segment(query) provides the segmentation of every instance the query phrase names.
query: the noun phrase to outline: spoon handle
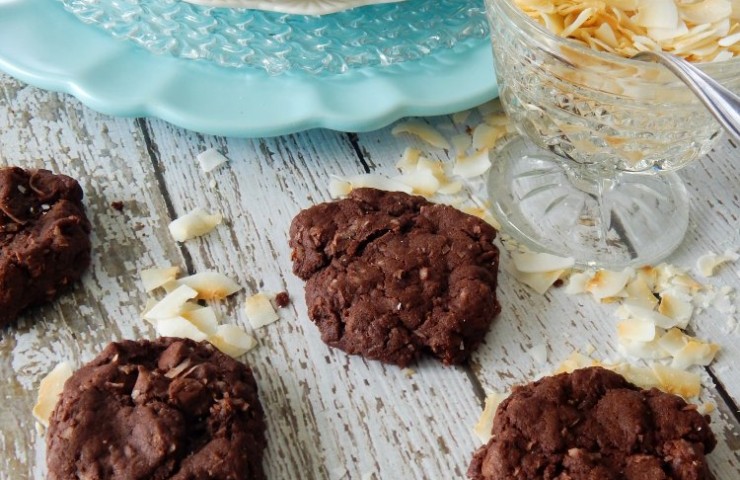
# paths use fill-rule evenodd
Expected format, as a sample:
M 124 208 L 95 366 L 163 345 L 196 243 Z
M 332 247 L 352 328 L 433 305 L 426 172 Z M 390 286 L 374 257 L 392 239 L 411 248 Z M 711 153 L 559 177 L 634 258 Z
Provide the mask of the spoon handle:
M 665 66 L 689 87 L 706 106 L 732 139 L 740 144 L 740 97 L 707 75 L 688 61 L 675 56 L 658 52 L 645 51 L 631 57 L 640 60 L 653 60 Z

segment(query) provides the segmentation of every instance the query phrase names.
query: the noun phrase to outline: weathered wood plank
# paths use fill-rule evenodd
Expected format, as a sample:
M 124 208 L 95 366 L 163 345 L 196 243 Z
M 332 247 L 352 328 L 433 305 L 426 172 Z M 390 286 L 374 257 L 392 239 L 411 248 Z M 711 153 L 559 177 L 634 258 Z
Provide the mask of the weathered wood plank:
M 15 324 L 4 329 L 0 335 L 0 375 L 3 379 L 2 393 L 6 403 L 0 411 L 0 448 L 4 453 L 0 462 L 1 477 L 19 479 L 44 477 L 43 439 L 37 435 L 30 409 L 34 404 L 38 382 L 57 362 L 67 360 L 76 366 L 92 358 L 105 344 L 116 339 L 141 337 L 149 332 L 137 318 L 145 297 L 138 283 L 137 269 L 165 262 L 182 263 L 181 256 L 166 232 L 167 210 L 159 191 L 142 136 L 135 127 L 133 120 L 111 118 L 94 113 L 69 96 L 50 93 L 26 86 L 2 76 L 0 80 L 0 165 L 17 165 L 25 167 L 43 167 L 78 178 L 84 189 L 87 212 L 93 225 L 93 266 L 76 288 L 51 304 L 29 311 Z M 119 212 L 110 207 L 112 201 L 123 201 L 125 210 Z
M 286 232 L 291 218 L 300 209 L 327 199 L 329 174 L 347 175 L 362 172 L 365 164 L 376 172 L 394 173 L 394 165 L 405 147 L 414 144 L 437 158 L 449 161 L 449 155 L 408 137 L 392 137 L 389 128 L 358 135 L 356 145 L 348 135 L 320 130 L 271 139 L 240 140 L 197 135 L 155 120 L 143 122 L 99 116 L 67 96 L 46 93 L 0 76 L 0 165 L 44 166 L 81 178 L 94 230 L 95 265 L 75 290 L 55 303 L 28 313 L 18 324 L 0 332 L 0 392 L 11 407 L 0 410 L 0 449 L 7 453 L 0 463 L 0 478 L 43 478 L 43 439 L 35 433 L 30 412 L 37 382 L 58 360 L 67 359 L 78 364 L 92 357 L 108 340 L 154 336 L 154 332 L 137 317 L 147 298 L 137 281 L 140 269 L 172 263 L 196 271 L 215 269 L 238 280 L 245 290 L 216 306 L 226 321 L 249 327 L 241 307 L 246 294 L 287 290 L 294 302 L 280 313 L 282 320 L 254 333 L 260 345 L 244 358 L 255 370 L 268 419 L 269 443 L 265 465 L 270 478 L 360 479 L 374 473 L 376 478 L 462 478 L 476 443 L 470 431 L 480 412 L 479 387 L 501 391 L 548 371 L 574 350 L 593 344 L 600 359 L 615 355 L 613 307 L 555 290 L 541 297 L 501 272 L 499 293 L 504 310 L 469 368 L 444 368 L 432 361 L 423 361 L 409 379 L 403 371 L 327 349 L 306 314 L 302 283 L 291 274 Z M 726 141 L 713 153 L 681 172 L 693 197 L 691 232 L 670 263 L 691 268 L 699 255 L 709 250 L 719 251 L 740 245 L 738 188 L 740 175 L 732 166 L 739 152 Z M 740 397 L 740 381 L 731 368 L 740 358 L 738 329 L 712 309 L 698 314 L 693 326 L 698 335 L 722 343 L 724 350 L 711 369 L 736 403 Z M 226 223 L 207 236 L 177 245 L 165 230 L 172 213 L 179 215 L 197 206 L 224 212 Z M 713 420 L 723 426 L 718 433 L 721 445 L 711 458 L 717 478 L 734 478 L 739 468 L 738 426 L 714 390 L 708 391 L 720 407 Z M 213 145 L 233 161 L 211 174 L 202 173 L 194 160 L 197 153 Z M 707 282 L 740 288 L 737 265 L 727 266 Z M 465 131 L 446 116 L 427 119 L 447 135 Z M 540 365 L 527 351 L 544 340 L 549 348 L 549 363 Z M 113 200 L 125 201 L 121 214 L 109 207 Z
M 326 199 L 329 174 L 348 175 L 364 171 L 346 135 L 321 130 L 272 139 L 244 140 L 201 137 L 153 120 L 150 131 L 158 147 L 167 188 L 179 214 L 196 205 L 222 211 L 230 224 L 205 237 L 186 243 L 196 269 L 215 268 L 238 279 L 247 292 L 288 290 L 293 300 L 291 307 L 281 312 L 283 320 L 254 333 L 261 345 L 246 357 L 257 373 L 268 420 L 269 443 L 266 465 L 270 478 L 358 479 L 375 472 L 377 478 L 463 478 L 468 454 L 475 447 L 469 429 L 478 414 L 478 400 L 465 372 L 425 362 L 417 374 L 408 379 L 400 369 L 367 362 L 327 348 L 306 316 L 302 282 L 292 275 L 287 237 L 290 220 L 300 209 Z M 215 147 L 232 159 L 229 165 L 210 175 L 203 174 L 192 159 L 207 147 Z M 223 308 L 228 319 L 243 326 L 248 324 L 239 306 L 243 297 L 238 296 Z
M 496 320 L 483 346 L 474 356 L 471 368 L 485 390 L 505 392 L 512 387 L 551 372 L 573 352 L 595 347 L 594 358 L 608 360 L 617 358 L 615 305 L 601 305 L 588 296 L 571 296 L 555 288 L 543 296 L 516 281 L 507 271 L 509 257 L 502 255 L 499 289 L 502 312 Z M 690 231 L 682 245 L 666 262 L 688 269 L 703 283 L 740 290 L 738 263 L 721 268 L 717 275 L 709 279 L 700 278 L 694 268 L 698 257 L 710 250 L 717 252 L 740 247 L 740 232 L 738 190 L 740 175 L 734 166 L 739 152 L 730 142 L 724 141 L 715 151 L 683 170 L 682 176 L 692 197 Z M 737 405 L 740 400 L 740 378 L 736 374 L 736 364 L 740 356 L 740 334 L 734 314 L 724 314 L 712 308 L 695 313 L 691 326 L 698 336 L 722 345 L 722 353 L 711 366 L 710 370 Z M 726 409 L 717 389 L 709 387 L 701 400 L 717 403 L 721 409 L 712 415 L 720 445 L 712 456 L 712 468 L 720 478 L 734 478 L 740 470 L 740 437 L 738 433 L 737 413 Z M 396 175 L 394 165 L 405 147 L 411 145 L 442 161 L 451 161 L 450 155 L 406 135 L 394 140 L 385 130 L 359 135 L 360 145 L 375 172 Z M 451 121 L 450 117 L 435 117 L 424 120 L 448 137 L 465 129 Z M 547 364 L 539 364 L 530 353 L 532 346 L 547 344 L 549 357 Z M 483 182 L 477 181 L 468 185 L 479 198 L 487 197 Z M 704 372 L 702 382 L 711 387 L 712 379 Z M 476 118 L 474 114 L 469 120 L 475 126 Z

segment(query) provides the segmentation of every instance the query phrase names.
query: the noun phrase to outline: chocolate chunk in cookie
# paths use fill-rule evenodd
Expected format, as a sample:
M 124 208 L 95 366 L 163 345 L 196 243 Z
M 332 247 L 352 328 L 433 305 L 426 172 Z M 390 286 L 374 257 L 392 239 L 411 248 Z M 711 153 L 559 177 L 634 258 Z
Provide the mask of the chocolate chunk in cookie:
M 468 471 L 469 478 L 479 480 L 712 480 L 705 457 L 713 449 L 717 442 L 709 427 L 709 418 L 701 415 L 681 398 L 655 389 L 643 390 L 628 382 L 618 374 L 602 368 L 592 367 L 541 379 L 533 383 L 515 388 L 510 396 L 499 405 L 495 416 L 491 440 L 475 453 Z
M 12 321 L 26 308 L 55 298 L 59 292 L 80 278 L 90 262 L 90 226 L 82 204 L 83 192 L 76 180 L 64 175 L 55 175 L 46 170 L 25 170 L 16 167 L 0 168 L 0 327 Z
M 348 353 L 403 366 L 410 364 L 426 351 L 448 364 L 463 363 L 482 341 L 494 317 L 501 310 L 495 294 L 499 252 L 493 244 L 496 231 L 484 221 L 448 206 L 431 203 L 422 197 L 364 188 L 352 191 L 348 198 L 315 206 L 301 212 L 292 221 L 290 232 L 294 273 L 306 281 L 306 300 L 311 320 L 317 325 L 325 342 Z
M 67 382 L 51 417 L 47 438 L 47 461 L 50 480 L 87 479 L 155 480 L 164 479 L 191 480 L 203 479 L 226 480 L 263 480 L 262 455 L 266 445 L 264 415 L 258 396 L 257 386 L 250 369 L 207 343 L 175 338 L 160 338 L 154 341 L 127 341 L 109 344 L 96 358 L 76 372 Z

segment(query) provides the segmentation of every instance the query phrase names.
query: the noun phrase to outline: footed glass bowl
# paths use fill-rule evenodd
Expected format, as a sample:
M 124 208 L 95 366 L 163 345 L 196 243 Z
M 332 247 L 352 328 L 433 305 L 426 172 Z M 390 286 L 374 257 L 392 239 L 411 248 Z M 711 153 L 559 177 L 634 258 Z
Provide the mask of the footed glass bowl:
M 486 0 L 487 14 L 491 28 L 500 98 L 505 109 L 521 135 L 494 153 L 489 190 L 495 212 L 506 232 L 532 249 L 575 259 L 578 265 L 613 268 L 657 262 L 672 252 L 681 242 L 687 229 L 689 205 L 686 190 L 675 170 L 707 153 L 721 135 L 721 128 L 692 92 L 664 67 L 595 51 L 586 46 L 554 35 L 525 15 L 511 0 Z M 702 70 L 736 92 L 740 89 L 740 58 L 700 66 Z

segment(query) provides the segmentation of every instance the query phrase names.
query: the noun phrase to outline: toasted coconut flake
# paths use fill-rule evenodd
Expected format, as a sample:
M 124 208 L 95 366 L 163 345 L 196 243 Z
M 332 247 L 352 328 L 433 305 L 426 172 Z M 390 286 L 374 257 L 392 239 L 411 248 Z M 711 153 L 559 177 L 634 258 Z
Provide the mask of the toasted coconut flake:
M 150 292 L 170 282 L 175 280 L 180 271 L 179 267 L 166 267 L 164 268 L 152 268 L 141 271 L 141 280 L 146 292 Z
M 565 270 L 556 270 L 547 272 L 529 273 L 521 272 L 514 269 L 512 273 L 516 280 L 529 286 L 536 292 L 542 295 L 562 276 Z
M 679 395 L 685 398 L 695 397 L 699 395 L 701 388 L 701 381 L 699 375 L 689 372 L 669 367 L 659 364 L 653 364 L 652 368 L 660 383 L 661 390 Z
M 680 352 L 689 341 L 692 338 L 685 334 L 679 328 L 672 328 L 660 337 L 657 342 L 660 348 L 667 352 L 670 356 L 674 356 Z
M 172 337 L 187 338 L 199 342 L 207 339 L 208 335 L 202 331 L 195 325 L 182 316 L 173 316 L 156 320 L 154 324 L 158 335 L 166 337 Z
M 257 345 L 255 338 L 248 334 L 238 326 L 229 324 L 219 325 L 216 333 L 208 338 L 208 341 L 222 352 L 234 358 L 240 357 L 252 349 Z
M 454 135 L 451 139 L 452 147 L 457 157 L 465 156 L 467 151 L 472 145 L 471 141 L 471 137 L 466 133 Z
M 403 133 L 414 135 L 432 146 L 439 148 L 446 149 L 450 148 L 449 144 L 445 138 L 434 128 L 427 124 L 417 120 L 410 120 L 398 124 L 392 129 L 391 133 L 396 136 Z
M 643 1 L 629 0 L 613 0 L 601 2 L 562 0 L 551 0 L 543 3 L 538 0 L 515 0 L 522 10 L 556 35 L 565 36 L 582 43 L 593 49 L 629 57 L 642 50 L 664 51 L 681 56 L 690 61 L 705 62 L 718 58 L 724 60 L 732 58 L 739 52 L 727 47 L 734 42 L 721 42 L 731 32 L 737 31 L 738 19 L 738 7 L 728 0 L 647 0 Z
M 473 131 L 472 146 L 475 151 L 489 150 L 493 148 L 501 138 L 505 136 L 507 132 L 506 126 L 493 126 L 486 123 L 482 123 L 476 127 Z
M 201 168 L 204 172 L 210 172 L 212 171 L 221 165 L 229 161 L 229 159 L 223 155 L 213 148 L 210 148 L 197 155 L 197 160 L 200 164 Z
M 263 327 L 279 320 L 279 317 L 272 306 L 269 297 L 263 293 L 258 293 L 249 297 L 245 301 L 244 310 L 252 327 L 255 329 Z
M 594 366 L 603 366 L 602 363 L 595 360 L 576 351 L 573 351 L 571 355 L 562 362 L 555 371 L 554 374 L 565 373 L 571 373 L 576 370 L 582 368 Z
M 468 109 L 463 111 L 457 112 L 452 115 L 452 121 L 457 125 L 463 125 L 473 111 Z
M 656 388 L 660 388 L 660 382 L 651 368 L 647 367 L 639 367 L 625 363 L 621 363 L 610 367 L 610 369 L 623 376 L 627 381 L 645 389 Z
M 34 406 L 32 412 L 37 421 L 45 427 L 49 426 L 49 419 L 63 390 L 64 382 L 73 375 L 73 367 L 67 362 L 61 362 L 52 369 L 40 382 L 36 404 Z
M 145 312 L 143 316 L 145 320 L 154 321 L 178 316 L 183 306 L 189 300 L 198 297 L 198 292 L 192 288 L 186 285 L 181 285 L 158 302 Z
M 488 442 L 492 434 L 493 424 L 496 411 L 501 402 L 508 396 L 502 393 L 492 392 L 486 396 L 484 409 L 479 418 L 473 430 L 477 438 L 480 440 L 481 444 L 484 444 Z
M 418 149 L 407 147 L 404 151 L 396 166 L 402 173 L 407 174 L 415 171 L 420 157 L 421 157 L 421 153 Z
M 634 304 L 638 305 L 651 310 L 655 308 L 658 304 L 658 300 L 646 282 L 644 277 L 639 275 L 639 274 L 632 278 L 625 288 L 626 299 Z
M 528 251 L 526 252 L 516 252 L 512 253 L 512 258 L 515 267 L 518 271 L 526 273 L 540 273 L 558 270 L 565 270 L 573 267 L 576 261 L 571 257 L 566 258 L 553 255 L 546 253 L 540 253 Z
M 577 272 L 570 275 L 567 283 L 565 288 L 565 292 L 570 295 L 584 293 L 588 292 L 587 287 L 593 276 L 593 272 Z
M 737 261 L 740 256 L 735 251 L 728 250 L 719 255 L 711 252 L 701 256 L 697 261 L 697 269 L 702 276 L 707 277 L 714 275 L 716 268 L 724 263 Z
M 713 360 L 720 349 L 719 345 L 712 343 L 707 343 L 697 339 L 691 339 L 684 346 L 674 357 L 671 364 L 671 368 L 681 369 L 685 369 L 693 365 L 708 366 Z
M 681 328 L 686 328 L 693 313 L 694 308 L 690 300 L 685 299 L 672 292 L 667 291 L 661 293 L 661 299 L 658 308 L 659 313 L 674 320 L 676 325 Z
M 176 219 L 169 224 L 169 229 L 172 236 L 177 242 L 183 242 L 196 237 L 204 235 L 212 231 L 218 225 L 222 222 L 222 215 L 218 213 L 210 214 L 201 208 L 195 208 L 194 210 Z
M 399 191 L 410 194 L 413 193 L 413 189 L 406 184 L 390 178 L 375 174 L 360 174 L 348 178 L 347 180 L 351 185 L 352 189 L 361 188 L 373 188 L 386 191 Z
M 614 297 L 623 290 L 630 278 L 630 274 L 627 270 L 618 272 L 607 270 L 598 270 L 589 281 L 586 288 L 598 301 L 610 297 Z
M 333 198 L 341 198 L 347 196 L 352 190 L 352 184 L 348 181 L 335 176 L 331 176 L 329 183 L 329 195 Z
M 650 359 L 654 360 L 667 358 L 671 356 L 664 350 L 660 346 L 657 339 L 647 342 L 635 341 L 619 338 L 619 342 L 618 349 L 624 356 L 642 359 Z
M 716 22 L 729 18 L 732 13 L 732 6 L 730 2 L 726 0 L 703 0 L 698 2 L 686 3 L 681 3 L 679 6 L 681 17 L 687 22 L 698 25 Z
M 637 342 L 650 342 L 655 338 L 656 332 L 656 325 L 652 322 L 628 318 L 617 323 L 617 334 L 620 341 Z
M 671 29 L 676 28 L 679 22 L 679 14 L 677 6 L 674 0 L 649 0 L 651 1 L 641 2 L 637 10 L 637 14 L 632 17 L 632 22 L 637 25 L 644 27 Z
M 436 192 L 443 195 L 453 195 L 458 193 L 462 190 L 463 184 L 458 181 L 453 181 L 442 184 Z
M 668 329 L 677 326 L 677 321 L 672 318 L 638 304 L 626 300 L 617 310 L 617 315 L 621 318 L 634 318 L 642 321 L 651 323 L 663 329 Z
M 197 298 L 204 300 L 219 300 L 225 298 L 241 289 L 237 283 L 224 275 L 217 272 L 209 271 L 205 271 L 190 276 L 184 277 L 178 280 L 182 285 L 186 285 L 193 289 L 197 292 Z
M 197 327 L 199 330 L 207 335 L 211 335 L 215 334 L 219 323 L 218 317 L 215 311 L 212 307 L 203 307 L 196 304 L 191 304 L 199 307 L 188 310 L 184 310 L 181 312 L 181 316 Z
M 487 149 L 483 149 L 476 152 L 469 156 L 458 157 L 453 168 L 453 174 L 467 179 L 476 177 L 482 175 L 490 169 L 491 163 L 489 156 L 489 152 Z

